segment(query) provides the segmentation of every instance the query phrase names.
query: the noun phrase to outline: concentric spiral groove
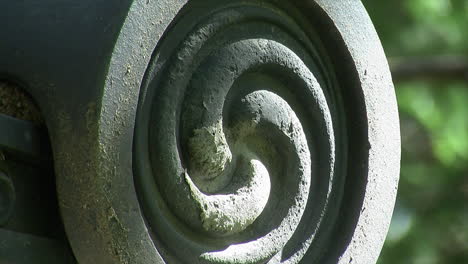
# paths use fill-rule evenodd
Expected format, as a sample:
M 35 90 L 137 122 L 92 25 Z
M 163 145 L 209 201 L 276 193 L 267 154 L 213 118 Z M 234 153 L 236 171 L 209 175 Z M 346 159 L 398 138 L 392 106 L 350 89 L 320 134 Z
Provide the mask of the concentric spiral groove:
M 336 118 L 339 110 L 329 102 L 338 102 L 322 59 L 317 58 L 314 44 L 287 15 L 271 6 L 237 3 L 221 7 L 215 6 L 201 16 L 195 12 L 184 13 L 171 29 L 155 52 L 152 65 L 148 72 L 142 111 L 146 113 L 138 123 L 139 138 L 136 142 L 136 149 L 143 153 L 138 158 L 137 172 L 140 195 L 149 224 L 155 233 L 155 243 L 164 250 L 164 257 L 168 260 L 176 259 L 191 263 L 231 263 L 296 262 L 305 255 L 322 223 L 331 214 L 329 207 L 334 188 L 336 162 L 342 162 L 341 154 L 337 154 L 335 128 L 341 124 Z M 286 246 L 293 237 L 299 242 L 292 250 Z M 177 249 L 185 252 L 183 258 L 176 255 Z

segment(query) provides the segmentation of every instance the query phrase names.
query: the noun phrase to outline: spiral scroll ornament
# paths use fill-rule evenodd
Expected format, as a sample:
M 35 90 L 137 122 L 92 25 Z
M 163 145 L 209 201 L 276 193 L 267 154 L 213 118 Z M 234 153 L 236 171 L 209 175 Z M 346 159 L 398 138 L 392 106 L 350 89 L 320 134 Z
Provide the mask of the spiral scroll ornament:
M 300 19 L 273 5 L 252 1 L 218 1 L 209 6 L 200 6 L 194 1 L 181 11 L 156 48 L 142 88 L 135 138 L 135 179 L 140 200 L 155 244 L 167 263 L 297 263 L 302 260 L 316 260 L 330 237 L 330 231 L 336 223 L 341 200 L 346 167 L 347 142 L 341 95 L 332 67 L 320 42 L 313 32 L 303 30 Z

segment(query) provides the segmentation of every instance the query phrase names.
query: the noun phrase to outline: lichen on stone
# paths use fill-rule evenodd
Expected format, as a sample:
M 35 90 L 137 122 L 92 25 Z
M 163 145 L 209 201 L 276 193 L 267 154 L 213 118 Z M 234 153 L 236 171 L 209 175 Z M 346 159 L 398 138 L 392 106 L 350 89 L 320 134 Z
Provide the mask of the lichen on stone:
M 200 216 L 204 229 L 209 232 L 220 235 L 228 235 L 240 232 L 245 229 L 254 222 L 264 209 L 268 201 L 270 193 L 271 185 L 268 172 L 265 166 L 259 160 L 250 160 L 240 171 L 243 175 L 237 176 L 248 179 L 244 186 L 229 194 L 215 194 L 211 195 L 202 193 L 193 182 L 187 172 L 185 175 L 186 180 L 191 190 L 192 196 L 195 201 L 199 206 L 201 212 Z
M 194 136 L 190 138 L 188 144 L 189 146 L 190 162 L 189 168 L 192 176 L 193 177 L 205 180 L 211 180 L 222 175 L 231 163 L 232 159 L 232 154 L 223 131 L 222 122 L 220 121 L 211 126 L 194 129 Z
M 0 80 L 0 114 L 6 115 L 23 120 L 30 121 L 38 125 L 42 124 L 43 122 L 40 112 L 30 95 L 29 95 L 23 90 L 19 86 L 7 81 Z

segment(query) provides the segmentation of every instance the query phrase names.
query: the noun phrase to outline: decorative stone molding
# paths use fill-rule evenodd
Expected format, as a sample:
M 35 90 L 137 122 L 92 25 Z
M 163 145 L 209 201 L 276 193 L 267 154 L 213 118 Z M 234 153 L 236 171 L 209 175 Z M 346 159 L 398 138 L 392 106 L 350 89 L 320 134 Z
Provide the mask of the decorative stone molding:
M 107 6 L 96 0 L 82 0 L 78 6 L 60 6 L 61 13 L 51 17 L 45 5 L 34 12 L 48 28 L 47 38 L 40 36 L 35 24 L 18 25 L 26 34 L 40 40 L 37 47 L 19 46 L 20 52 L 10 52 L 5 48 L 21 42 L 15 37 L 0 44 L 0 72 L 9 67 L 9 74 L 20 78 L 41 109 L 51 137 L 61 212 L 69 241 L 79 263 L 375 263 L 385 238 L 395 201 L 399 170 L 400 146 L 397 106 L 387 62 L 376 33 L 361 2 L 348 0 L 283 1 L 277 0 L 197 0 L 123 1 Z M 35 54 L 36 61 L 31 63 L 48 67 L 29 67 L 26 60 Z M 69 38 L 59 38 L 71 28 L 79 29 Z M 42 49 L 54 50 L 54 56 L 43 56 Z M 10 14 L 19 14 L 22 8 L 10 8 Z M 70 68 L 63 67 L 64 58 L 69 64 Z

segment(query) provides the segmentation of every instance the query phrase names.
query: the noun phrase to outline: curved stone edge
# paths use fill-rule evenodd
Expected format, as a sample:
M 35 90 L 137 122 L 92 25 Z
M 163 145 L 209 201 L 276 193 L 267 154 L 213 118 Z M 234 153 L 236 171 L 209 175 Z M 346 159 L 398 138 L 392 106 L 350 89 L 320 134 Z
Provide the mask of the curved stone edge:
M 131 7 L 114 49 L 106 81 L 102 102 L 99 136 L 100 152 L 105 157 L 102 161 L 99 173 L 105 175 L 110 171 L 114 171 L 112 182 L 115 187 L 111 192 L 117 194 L 111 202 L 119 217 L 122 230 L 127 230 L 126 236 L 121 236 L 119 232 L 108 232 L 109 239 L 121 247 L 129 255 L 124 259 L 118 259 L 118 263 L 164 263 L 154 244 L 140 208 L 134 184 L 132 160 L 134 126 L 141 85 L 154 50 L 166 29 L 180 10 L 187 1 L 159 0 L 157 1 L 135 1 Z M 133 210 L 128 210 L 130 206 Z
M 370 19 L 361 2 L 348 0 L 338 1 L 316 0 L 316 2 L 332 20 L 351 56 L 355 64 L 364 97 L 368 126 L 369 153 L 368 162 L 368 172 L 365 193 L 356 227 L 349 243 L 339 257 L 339 264 L 358 263 L 376 263 L 387 234 L 396 198 L 399 177 L 400 161 L 400 135 L 399 122 L 396 98 L 389 68 L 381 43 Z
M 85 135 L 81 135 L 78 141 L 86 151 L 87 159 L 75 159 L 77 154 L 70 153 L 70 149 L 58 150 L 63 157 L 59 159 L 60 175 L 76 183 L 74 190 L 63 178 L 59 184 L 64 187 L 65 194 L 60 208 L 65 212 L 64 221 L 71 245 L 79 263 L 127 264 L 134 263 L 165 263 L 159 254 L 154 244 L 141 211 L 134 184 L 132 160 L 133 156 L 133 137 L 136 113 L 140 92 L 140 87 L 154 49 L 164 32 L 178 12 L 187 1 L 179 0 L 153 0 L 149 1 L 134 1 L 129 10 L 112 51 L 104 85 L 96 88 L 102 90 L 100 102 L 90 106 L 89 115 L 83 118 L 92 131 Z M 67 128 L 66 135 L 73 135 L 73 131 Z

